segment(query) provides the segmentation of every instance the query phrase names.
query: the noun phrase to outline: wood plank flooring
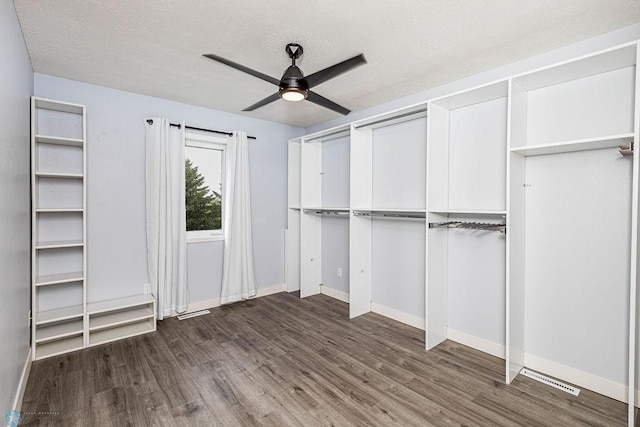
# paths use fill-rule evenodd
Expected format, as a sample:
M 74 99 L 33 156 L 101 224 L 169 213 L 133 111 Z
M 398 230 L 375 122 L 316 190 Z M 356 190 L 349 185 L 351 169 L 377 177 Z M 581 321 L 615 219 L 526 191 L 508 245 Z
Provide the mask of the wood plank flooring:
M 348 304 L 321 295 L 300 299 L 294 294 L 281 293 L 212 310 L 211 314 L 182 321 L 172 318 L 159 322 L 158 332 L 35 362 L 32 367 L 22 409 L 24 425 L 105 426 L 314 426 L 318 425 L 427 426 L 516 426 L 625 425 L 626 405 L 583 389 L 579 398 L 520 376 L 510 385 L 504 384 L 504 361 L 450 341 L 429 352 L 424 351 L 424 332 L 372 313 L 348 320 Z

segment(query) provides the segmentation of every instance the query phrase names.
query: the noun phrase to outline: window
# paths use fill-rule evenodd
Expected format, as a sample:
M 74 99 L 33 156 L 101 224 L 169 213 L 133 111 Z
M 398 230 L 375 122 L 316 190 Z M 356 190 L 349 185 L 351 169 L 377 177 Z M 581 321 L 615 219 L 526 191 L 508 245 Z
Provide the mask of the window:
M 186 220 L 187 242 L 197 242 L 221 240 L 223 236 L 223 202 L 224 151 L 226 146 L 226 138 L 197 134 L 187 134 L 185 144 L 185 200 Z

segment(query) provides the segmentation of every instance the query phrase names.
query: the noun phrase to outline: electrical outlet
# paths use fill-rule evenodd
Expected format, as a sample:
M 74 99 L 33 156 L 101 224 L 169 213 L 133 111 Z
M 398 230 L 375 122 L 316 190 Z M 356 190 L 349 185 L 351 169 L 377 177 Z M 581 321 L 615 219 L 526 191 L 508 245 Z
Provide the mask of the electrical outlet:
M 343 269 L 339 267 L 338 269 L 337 267 L 337 277 L 342 278 L 343 276 Z
M 144 294 L 149 294 L 151 293 L 151 289 L 150 284 L 144 284 Z

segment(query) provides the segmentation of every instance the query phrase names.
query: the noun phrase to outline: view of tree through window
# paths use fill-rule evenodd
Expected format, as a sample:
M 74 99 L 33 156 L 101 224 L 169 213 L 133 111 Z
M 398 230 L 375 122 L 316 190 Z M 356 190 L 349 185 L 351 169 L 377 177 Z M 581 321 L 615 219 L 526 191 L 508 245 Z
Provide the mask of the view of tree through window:
M 186 147 L 185 174 L 185 193 L 186 231 L 214 230 L 221 230 L 222 226 L 221 169 L 222 151 L 218 150 L 190 147 Z

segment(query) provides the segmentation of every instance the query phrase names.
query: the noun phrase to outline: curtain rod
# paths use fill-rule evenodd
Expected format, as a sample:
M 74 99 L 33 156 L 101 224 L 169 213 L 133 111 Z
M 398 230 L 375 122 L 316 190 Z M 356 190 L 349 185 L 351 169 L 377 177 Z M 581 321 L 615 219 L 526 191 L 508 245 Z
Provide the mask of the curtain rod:
M 231 132 L 227 132 L 221 131 L 202 128 L 190 126 L 185 125 L 185 128 L 188 129 L 202 131 L 215 133 L 227 135 L 227 136 L 231 136 L 232 134 Z M 178 124 L 170 123 L 170 126 L 181 128 L 181 124 Z M 147 123 L 151 125 L 152 123 L 153 125 L 153 120 L 151 119 L 147 119 Z M 256 137 L 254 136 L 247 136 L 248 139 L 254 139 L 255 141 Z

